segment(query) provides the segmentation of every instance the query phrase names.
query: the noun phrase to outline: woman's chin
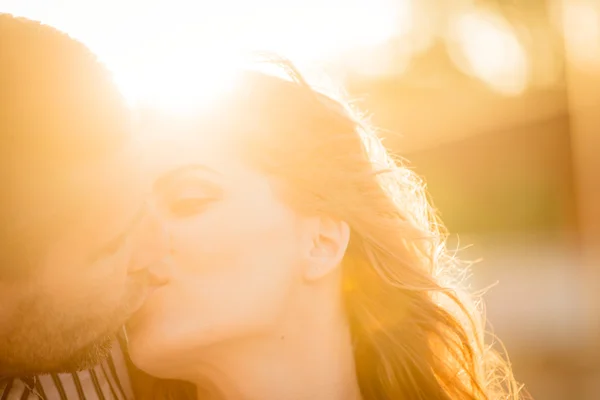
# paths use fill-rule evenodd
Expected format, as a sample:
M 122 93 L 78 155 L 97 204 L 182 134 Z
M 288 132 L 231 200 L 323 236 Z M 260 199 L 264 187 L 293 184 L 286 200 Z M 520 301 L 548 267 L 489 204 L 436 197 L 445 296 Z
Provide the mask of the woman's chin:
M 127 327 L 128 345 L 129 355 L 134 365 L 138 368 L 155 376 L 155 373 L 148 370 L 156 362 L 152 361 L 155 357 L 156 349 L 149 340 L 137 331 Z
M 163 377 L 161 372 L 164 368 L 160 361 L 161 355 L 166 352 L 162 350 L 165 346 L 164 340 L 158 340 L 161 336 L 160 333 L 153 329 L 145 322 L 134 318 L 126 324 L 129 355 L 134 365 L 138 368 L 156 377 Z
M 166 379 L 181 379 L 181 375 L 178 372 L 178 368 L 185 357 L 177 343 L 169 339 L 168 333 L 163 330 L 153 328 L 151 324 L 133 321 L 132 323 L 127 325 L 127 332 L 129 352 L 131 360 L 136 367 L 149 374 L 156 377 Z

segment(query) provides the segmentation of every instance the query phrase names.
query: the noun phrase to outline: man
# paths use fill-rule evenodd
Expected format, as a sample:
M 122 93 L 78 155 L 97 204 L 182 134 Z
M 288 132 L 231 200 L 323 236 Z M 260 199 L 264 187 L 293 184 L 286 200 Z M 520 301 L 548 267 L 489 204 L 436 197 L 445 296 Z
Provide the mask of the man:
M 160 284 L 147 267 L 162 258 L 163 248 L 161 229 L 142 206 L 145 190 L 138 174 L 138 162 L 130 138 L 129 113 L 108 72 L 85 46 L 51 27 L 26 19 L 0 13 L 0 221 L 0 399 L 73 398 L 125 399 L 131 397 L 122 359 L 108 358 L 115 333 L 142 302 L 149 286 Z

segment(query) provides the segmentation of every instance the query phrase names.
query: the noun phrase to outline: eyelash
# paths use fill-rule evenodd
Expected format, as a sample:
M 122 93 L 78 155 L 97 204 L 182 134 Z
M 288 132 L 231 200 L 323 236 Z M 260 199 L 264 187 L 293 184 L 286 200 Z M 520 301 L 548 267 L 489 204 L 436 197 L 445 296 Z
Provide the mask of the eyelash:
M 95 259 L 101 259 L 113 256 L 117 254 L 122 250 L 128 239 L 130 235 L 125 235 L 124 237 L 120 238 L 107 246 L 102 251 Z
M 113 255 L 119 251 L 123 246 L 127 239 L 127 235 L 126 237 L 122 238 L 113 244 L 108 248 L 106 249 L 106 253 L 109 255 Z
M 174 201 L 170 204 L 169 209 L 172 214 L 177 217 L 183 218 L 195 215 L 200 213 L 206 209 L 214 200 L 213 198 L 203 197 L 192 197 L 190 198 L 185 198 L 179 199 Z

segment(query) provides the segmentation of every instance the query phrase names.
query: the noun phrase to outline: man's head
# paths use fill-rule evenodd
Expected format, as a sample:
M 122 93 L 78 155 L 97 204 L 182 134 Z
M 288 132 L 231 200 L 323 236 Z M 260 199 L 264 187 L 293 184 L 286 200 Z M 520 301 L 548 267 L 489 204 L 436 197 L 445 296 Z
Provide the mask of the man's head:
M 147 241 L 158 237 L 157 229 L 148 229 L 140 220 L 148 222 L 141 207 L 145 190 L 136 170 L 138 166 L 131 143 L 129 113 L 108 72 L 85 46 L 53 28 L 25 19 L 0 13 L 0 355 L 0 374 L 19 375 L 79 368 L 102 356 L 112 335 L 142 301 L 147 281 L 144 267 L 155 254 L 146 254 L 140 259 L 139 240 L 155 249 L 157 244 Z

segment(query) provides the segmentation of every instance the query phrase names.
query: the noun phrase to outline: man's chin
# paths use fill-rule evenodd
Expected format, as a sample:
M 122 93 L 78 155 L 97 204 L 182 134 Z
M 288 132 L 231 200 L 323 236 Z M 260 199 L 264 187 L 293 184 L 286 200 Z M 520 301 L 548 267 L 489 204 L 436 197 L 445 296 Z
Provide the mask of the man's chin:
M 101 338 L 100 338 L 86 346 L 77 350 L 69 358 L 52 368 L 52 372 L 56 373 L 71 372 L 90 368 L 98 364 L 109 356 L 115 337 L 111 335 L 107 335 Z
M 51 361 L 48 357 L 40 356 L 35 357 L 35 363 L 31 362 L 17 361 L 13 359 L 0 360 L 0 376 L 21 376 L 19 377 L 56 373 L 74 372 L 92 367 L 103 361 L 110 353 L 115 336 L 105 336 L 75 351 L 60 360 L 55 359 Z

